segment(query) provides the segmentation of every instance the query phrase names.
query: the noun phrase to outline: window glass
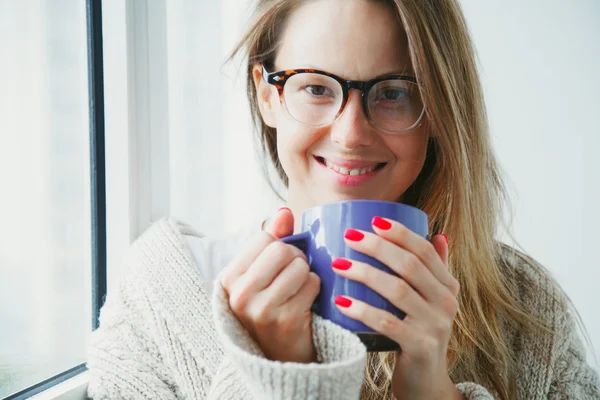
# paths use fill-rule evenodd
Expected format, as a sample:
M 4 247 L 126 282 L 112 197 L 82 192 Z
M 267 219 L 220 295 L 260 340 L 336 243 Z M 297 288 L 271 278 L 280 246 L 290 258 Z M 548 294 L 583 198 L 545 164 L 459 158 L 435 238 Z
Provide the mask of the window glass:
M 90 279 L 91 264 L 89 139 L 86 25 L 85 2 L 76 0 L 17 1 L 0 0 L 0 138 L 0 220 L 2 224 L 0 231 L 0 399 L 85 362 L 85 344 L 91 328 Z

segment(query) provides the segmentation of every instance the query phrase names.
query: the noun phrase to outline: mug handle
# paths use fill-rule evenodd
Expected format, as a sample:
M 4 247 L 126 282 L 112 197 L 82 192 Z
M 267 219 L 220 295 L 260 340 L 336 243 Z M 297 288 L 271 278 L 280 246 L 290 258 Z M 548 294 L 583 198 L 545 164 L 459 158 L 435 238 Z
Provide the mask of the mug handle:
M 308 243 L 311 237 L 311 233 L 308 231 L 298 234 L 289 236 L 279 239 L 283 242 L 294 246 L 301 250 L 302 252 L 306 253 L 307 247 L 308 247 Z
M 299 234 L 284 237 L 280 239 L 284 243 L 292 245 L 299 249 L 308 257 L 307 250 L 308 252 L 308 246 L 310 241 L 312 237 L 310 231 L 306 231 Z M 321 315 L 319 308 L 319 304 L 316 299 L 311 308 L 311 311 L 317 313 L 315 314 Z

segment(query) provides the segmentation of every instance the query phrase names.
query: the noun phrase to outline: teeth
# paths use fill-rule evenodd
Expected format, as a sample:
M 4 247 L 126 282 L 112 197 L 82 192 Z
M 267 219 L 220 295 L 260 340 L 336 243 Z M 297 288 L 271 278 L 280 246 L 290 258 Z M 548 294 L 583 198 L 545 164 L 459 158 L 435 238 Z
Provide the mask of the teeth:
M 347 168 L 341 167 L 329 162 L 328 160 L 325 160 L 326 166 L 331 169 L 337 172 L 345 175 L 356 176 L 368 173 L 373 171 L 376 167 L 376 166 L 359 169 L 355 169 L 349 170 Z

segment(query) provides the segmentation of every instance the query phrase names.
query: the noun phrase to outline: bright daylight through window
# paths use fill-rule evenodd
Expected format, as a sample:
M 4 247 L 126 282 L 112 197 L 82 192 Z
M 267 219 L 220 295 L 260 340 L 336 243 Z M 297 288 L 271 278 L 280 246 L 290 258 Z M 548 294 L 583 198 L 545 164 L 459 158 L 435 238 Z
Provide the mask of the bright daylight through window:
M 40 2 L 0 0 L 0 97 L 0 181 L 3 185 L 0 200 L 0 333 L 0 398 L 4 398 L 84 363 L 86 339 L 91 329 L 91 296 L 90 179 L 86 5 L 84 1 L 73 0 Z

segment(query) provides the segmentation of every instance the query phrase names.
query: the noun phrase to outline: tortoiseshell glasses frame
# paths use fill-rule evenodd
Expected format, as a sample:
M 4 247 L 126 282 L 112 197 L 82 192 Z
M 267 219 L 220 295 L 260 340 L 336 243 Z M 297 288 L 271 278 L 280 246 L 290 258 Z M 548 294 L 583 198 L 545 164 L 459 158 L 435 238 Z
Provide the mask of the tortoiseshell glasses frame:
M 334 74 L 325 71 L 314 69 L 295 69 L 270 72 L 262 65 L 262 74 L 267 83 L 271 84 L 277 89 L 281 102 L 285 107 L 290 116 L 299 122 L 312 126 L 324 126 L 333 123 L 342 113 L 348 101 L 350 89 L 360 90 L 363 110 L 370 123 L 383 131 L 396 134 L 416 128 L 421 124 L 425 111 L 423 106 L 417 119 L 409 126 L 400 130 L 391 130 L 381 126 L 373 119 L 369 106 L 369 93 L 374 86 L 381 82 L 388 81 L 405 81 L 414 84 L 418 91 L 418 81 L 414 77 L 405 75 L 390 75 L 377 78 L 367 81 L 346 80 Z M 308 73 L 322 75 L 333 79 L 340 85 L 343 97 L 340 107 L 333 119 L 324 123 L 313 125 L 300 121 L 292 115 L 285 103 L 284 90 L 286 84 L 290 78 L 296 75 Z

